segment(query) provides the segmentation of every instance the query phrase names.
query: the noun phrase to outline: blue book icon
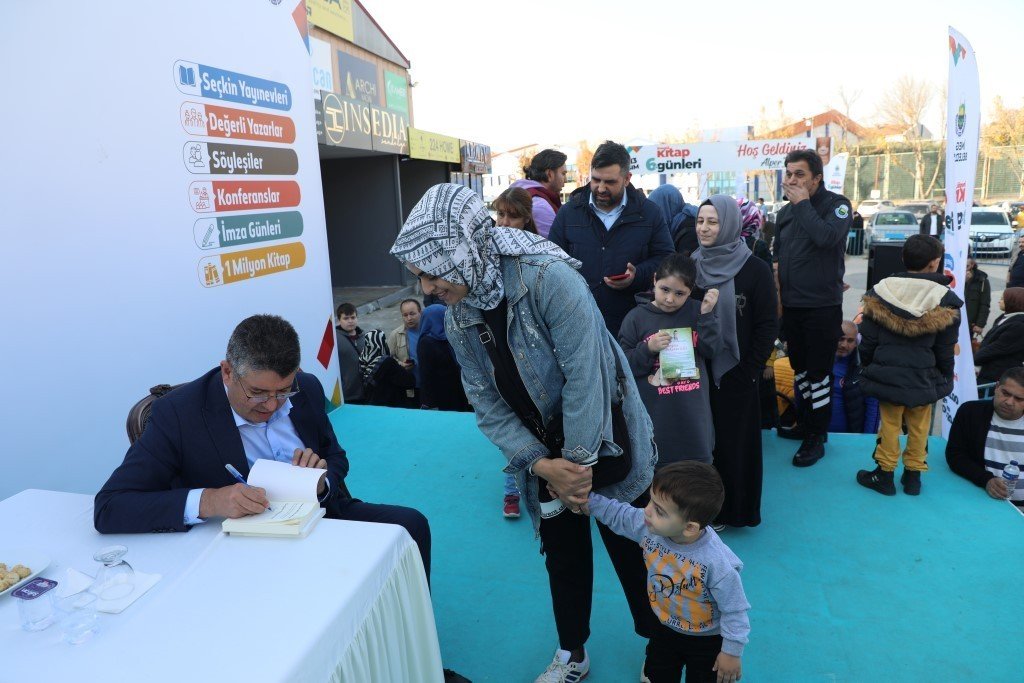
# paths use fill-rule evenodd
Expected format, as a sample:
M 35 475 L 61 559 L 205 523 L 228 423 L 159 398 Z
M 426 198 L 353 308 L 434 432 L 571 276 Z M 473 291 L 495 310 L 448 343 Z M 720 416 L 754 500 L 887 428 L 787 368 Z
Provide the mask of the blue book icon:
M 195 75 L 195 70 L 191 67 L 187 67 L 183 65 L 179 65 L 179 79 L 182 84 L 188 86 L 195 86 L 196 82 Z

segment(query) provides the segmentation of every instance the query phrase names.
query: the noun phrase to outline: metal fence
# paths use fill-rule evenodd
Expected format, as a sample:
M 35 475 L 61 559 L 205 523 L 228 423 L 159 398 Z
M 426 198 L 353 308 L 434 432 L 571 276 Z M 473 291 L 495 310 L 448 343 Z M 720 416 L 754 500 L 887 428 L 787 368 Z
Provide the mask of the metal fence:
M 855 203 L 871 197 L 872 192 L 877 190 L 882 198 L 894 200 L 935 199 L 941 200 L 944 196 L 945 150 L 937 146 L 923 151 L 923 166 L 921 174 L 921 196 L 915 193 L 917 171 L 915 155 L 913 151 L 860 153 L 858 148 L 851 149 L 845 181 L 845 194 Z M 987 148 L 980 151 L 975 186 L 975 199 L 984 202 L 1024 197 L 1024 146 Z

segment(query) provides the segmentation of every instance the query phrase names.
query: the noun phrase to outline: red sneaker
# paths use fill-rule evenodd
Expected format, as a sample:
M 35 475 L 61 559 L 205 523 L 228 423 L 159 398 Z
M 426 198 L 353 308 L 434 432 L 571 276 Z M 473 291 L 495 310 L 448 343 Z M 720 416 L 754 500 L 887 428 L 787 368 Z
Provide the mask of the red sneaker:
M 516 519 L 520 517 L 520 496 L 513 494 L 509 494 L 504 497 L 503 515 L 507 519 Z

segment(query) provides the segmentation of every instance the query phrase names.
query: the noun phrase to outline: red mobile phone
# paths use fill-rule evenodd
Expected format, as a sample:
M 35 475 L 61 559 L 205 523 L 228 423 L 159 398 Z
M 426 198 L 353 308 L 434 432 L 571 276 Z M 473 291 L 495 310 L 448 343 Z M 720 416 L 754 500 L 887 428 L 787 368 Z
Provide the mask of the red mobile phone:
M 618 275 L 608 276 L 608 280 L 616 281 L 623 280 L 630 276 L 630 274 L 628 271 Z

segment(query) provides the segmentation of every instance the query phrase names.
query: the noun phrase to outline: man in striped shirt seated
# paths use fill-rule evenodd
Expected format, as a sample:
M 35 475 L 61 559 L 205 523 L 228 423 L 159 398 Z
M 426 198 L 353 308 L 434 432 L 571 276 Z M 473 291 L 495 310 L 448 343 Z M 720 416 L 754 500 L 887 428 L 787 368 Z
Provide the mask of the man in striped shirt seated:
M 1005 371 L 996 385 L 993 401 L 983 400 L 967 402 L 960 407 L 951 426 L 946 451 L 947 464 L 954 472 L 985 489 L 992 498 L 1007 499 L 1007 487 L 1001 475 L 1004 467 L 1013 460 L 1024 466 L 1024 367 L 1018 366 Z M 1009 499 L 1020 508 L 1024 508 L 1024 484 L 1019 482 Z

